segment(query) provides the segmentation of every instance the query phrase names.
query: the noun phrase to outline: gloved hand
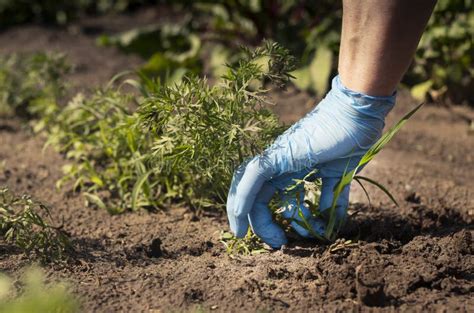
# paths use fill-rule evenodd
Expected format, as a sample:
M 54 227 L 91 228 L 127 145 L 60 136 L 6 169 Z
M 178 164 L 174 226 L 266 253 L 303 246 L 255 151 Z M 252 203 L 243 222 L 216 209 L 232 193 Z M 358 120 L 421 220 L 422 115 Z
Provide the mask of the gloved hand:
M 295 184 L 294 179 L 303 179 L 307 174 L 316 169 L 316 175 L 322 179 L 322 186 L 319 207 L 321 212 L 331 207 L 334 188 L 345 171 L 354 169 L 363 155 L 381 137 L 385 117 L 395 104 L 395 94 L 386 97 L 370 96 L 350 90 L 342 85 L 338 75 L 332 80 L 332 89 L 320 103 L 312 111 L 277 138 L 274 143 L 261 154 L 245 162 L 235 171 L 227 199 L 227 212 L 231 230 L 238 237 L 245 237 L 250 223 L 255 234 L 273 248 L 279 248 L 287 242 L 284 232 L 273 220 L 268 204 L 277 191 L 285 198 L 284 189 Z M 325 221 L 312 217 L 309 210 L 303 205 L 304 190 L 300 190 L 301 199 L 287 198 L 288 204 L 283 213 L 284 218 L 296 217 L 291 225 L 300 235 L 311 238 L 311 233 L 297 223 L 299 208 L 315 232 L 321 235 L 325 232 Z M 350 186 L 346 186 L 337 201 L 337 218 L 341 220 L 345 219 L 349 198 Z

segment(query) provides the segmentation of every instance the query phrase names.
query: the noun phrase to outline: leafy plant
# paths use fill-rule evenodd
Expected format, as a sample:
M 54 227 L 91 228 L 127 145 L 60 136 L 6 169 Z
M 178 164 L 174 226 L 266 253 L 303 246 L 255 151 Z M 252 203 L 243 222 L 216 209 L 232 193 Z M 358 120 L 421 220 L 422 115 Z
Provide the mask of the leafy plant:
M 407 75 L 405 83 L 411 86 L 411 92 L 414 97 L 421 101 L 428 97 L 437 100 L 447 96 L 455 101 L 462 102 L 474 103 L 474 79 L 473 60 L 474 50 L 472 34 L 474 27 L 474 12 L 472 8 L 474 4 L 473 0 L 439 0 L 421 40 L 416 55 L 414 65 Z
M 166 200 L 183 201 L 196 207 L 222 207 L 225 203 L 228 187 L 235 167 L 247 158 L 261 151 L 282 129 L 276 117 L 265 107 L 268 102 L 262 82 L 266 79 L 281 87 L 291 79 L 289 73 L 293 68 L 292 59 L 286 50 L 274 43 L 267 42 L 265 46 L 252 51 L 244 49 L 244 57 L 237 63 L 229 67 L 220 84 L 212 87 L 203 79 L 195 77 L 185 78 L 182 82 L 167 86 L 144 77 L 141 83 L 130 79 L 124 81 L 139 88 L 142 93 L 142 97 L 127 95 L 114 87 L 96 91 L 90 98 L 79 94 L 58 112 L 54 124 L 48 128 L 49 136 L 48 143 L 58 148 L 72 163 L 64 167 L 65 177 L 58 183 L 58 187 L 70 180 L 74 181 L 73 189 L 82 191 L 89 203 L 108 210 L 112 213 L 120 213 L 127 209 L 151 208 L 160 207 Z
M 13 280 L 5 275 L 0 274 L 0 313 L 23 313 L 46 312 L 56 312 L 71 313 L 80 311 L 78 302 L 67 290 L 67 285 L 63 283 L 45 283 L 44 273 L 38 268 L 33 267 L 26 270 L 21 280 L 22 290 L 18 292 Z
M 70 71 L 70 66 L 68 65 L 64 56 L 60 54 L 56 54 L 37 53 L 35 54 L 14 54 L 6 56 L 0 56 L 0 116 L 8 117 L 15 115 L 26 118 L 41 118 L 41 125 L 38 125 L 38 129 L 47 125 L 57 112 L 58 108 L 57 103 L 59 98 L 64 96 L 66 87 L 64 81 L 64 75 Z
M 232 234 L 228 232 L 223 232 L 221 235 L 221 243 L 226 247 L 226 253 L 231 256 L 236 255 L 255 255 L 268 252 L 264 245 L 258 237 L 249 229 L 247 235 L 243 238 L 237 238 Z
M 265 106 L 268 102 L 266 91 L 260 82 L 265 78 L 281 86 L 287 83 L 291 77 L 289 73 L 293 68 L 292 59 L 284 48 L 275 43 L 267 42 L 264 46 L 253 51 L 245 50 L 245 56 L 236 66 L 231 66 L 219 85 L 210 87 L 206 80 L 194 77 L 185 79 L 181 84 L 160 88 L 157 93 L 145 98 L 140 105 L 139 112 L 141 125 L 155 135 L 150 160 L 156 172 L 167 178 L 166 184 L 168 191 L 173 190 L 176 196 L 197 207 L 224 206 L 234 168 L 248 157 L 257 154 L 275 138 L 282 130 L 275 115 L 270 112 Z M 266 68 L 258 62 L 263 59 L 267 60 Z
M 115 46 L 127 53 L 131 53 L 136 54 L 148 60 L 140 69 L 141 73 L 152 78 L 159 78 L 161 83 L 171 83 L 178 82 L 186 74 L 199 74 L 201 71 L 201 62 L 199 58 L 201 50 L 201 42 L 200 37 L 186 29 L 174 24 L 165 24 L 163 25 L 150 25 L 146 27 L 132 29 L 122 33 L 110 36 L 106 35 L 102 35 L 97 39 L 97 43 L 102 46 Z
M 157 206 L 160 190 L 159 181 L 149 169 L 146 162 L 146 154 L 151 148 L 150 136 L 139 129 L 136 122 L 137 115 L 133 113 L 132 97 L 116 90 L 108 89 L 106 90 L 97 90 L 89 99 L 79 94 L 68 103 L 57 116 L 56 124 L 50 130 L 48 142 L 59 149 L 72 163 L 63 168 L 65 176 L 58 183 L 58 187 L 70 180 L 74 181 L 73 190 L 82 190 L 88 202 L 102 208 L 106 208 L 112 213 L 120 213 L 127 209 L 137 210 L 142 207 Z
M 328 1 L 319 1 L 317 6 L 307 1 L 238 1 L 198 1 L 194 2 L 182 1 L 173 1 L 173 5 L 181 4 L 181 11 L 189 12 L 190 17 L 184 20 L 182 26 L 202 35 L 210 41 L 218 42 L 226 47 L 225 54 L 234 55 L 236 43 L 241 44 L 259 45 L 266 37 L 285 45 L 299 61 L 298 69 L 292 74 L 297 78 L 293 81 L 300 89 L 318 93 L 318 95 L 322 95 L 326 92 L 331 74 L 335 72 L 335 66 L 334 57 L 337 53 L 340 36 L 342 8 L 340 2 Z M 214 49 L 221 49 L 214 47 L 210 49 L 214 54 Z
M 18 196 L 12 193 L 6 188 L 0 188 L 0 234 L 4 237 L 5 241 L 11 243 L 20 248 L 27 254 L 33 253 L 41 257 L 43 261 L 54 260 L 58 260 L 64 258 L 66 253 L 71 247 L 69 239 L 65 232 L 59 227 L 53 226 L 50 210 L 47 206 L 40 202 L 33 200 L 27 195 Z

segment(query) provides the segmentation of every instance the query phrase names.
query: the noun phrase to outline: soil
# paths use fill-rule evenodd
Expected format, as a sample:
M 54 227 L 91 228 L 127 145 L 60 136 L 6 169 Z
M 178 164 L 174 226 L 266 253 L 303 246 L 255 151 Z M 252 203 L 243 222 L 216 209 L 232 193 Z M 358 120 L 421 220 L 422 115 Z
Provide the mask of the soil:
M 69 263 L 44 265 L 50 280 L 68 279 L 74 293 L 81 299 L 83 312 L 192 312 L 196 311 L 237 312 L 291 311 L 298 312 L 331 311 L 384 312 L 403 311 L 474 312 L 474 253 L 473 236 L 474 198 L 472 188 L 474 177 L 474 134 L 469 131 L 474 115 L 474 110 L 461 106 L 427 105 L 414 116 L 383 152 L 364 170 L 364 174 L 385 184 L 399 202 L 399 207 L 394 206 L 381 192 L 369 186 L 370 204 L 358 186 L 353 187 L 350 210 L 351 218 L 342 236 L 354 243 L 341 240 L 330 246 L 294 239 L 284 249 L 254 256 L 228 256 L 219 240 L 221 231 L 229 229 L 223 212 L 193 212 L 187 208 L 173 207 L 166 211 L 129 213 L 111 217 L 107 212 L 86 207 L 80 195 L 55 188 L 55 183 L 61 176 L 61 166 L 67 162 L 50 148 L 43 151 L 44 138 L 32 135 L 20 120 L 0 120 L 0 185 L 7 185 L 16 193 L 26 192 L 50 204 L 54 214 L 74 240 L 76 251 Z M 52 50 L 66 52 L 79 71 L 67 78 L 78 88 L 87 88 L 103 84 L 115 74 L 139 64 L 141 60 L 108 48 L 98 48 L 95 44 L 95 25 L 102 25 L 100 31 L 110 32 L 127 28 L 132 24 L 152 22 L 156 16 L 154 12 L 143 11 L 129 16 L 96 18 L 84 21 L 65 30 L 30 25 L 4 31 L 0 35 L 0 53 L 23 51 Z M 314 100 L 306 94 L 289 90 L 277 95 L 276 111 L 286 123 L 296 120 L 314 105 Z M 32 261 L 26 256 L 0 241 L 0 270 L 16 277 Z M 396 107 L 387 120 L 390 125 L 416 104 L 403 90 Z

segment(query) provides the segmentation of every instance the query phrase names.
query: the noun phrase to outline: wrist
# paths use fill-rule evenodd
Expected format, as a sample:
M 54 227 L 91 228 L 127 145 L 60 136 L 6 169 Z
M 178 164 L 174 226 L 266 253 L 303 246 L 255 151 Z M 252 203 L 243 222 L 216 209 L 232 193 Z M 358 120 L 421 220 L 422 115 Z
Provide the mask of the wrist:
M 389 96 L 375 96 L 352 90 L 344 85 L 339 75 L 336 75 L 332 81 L 332 88 L 329 94 L 337 99 L 339 103 L 349 106 L 359 114 L 379 119 L 384 120 L 386 115 L 392 110 L 396 102 L 396 90 Z

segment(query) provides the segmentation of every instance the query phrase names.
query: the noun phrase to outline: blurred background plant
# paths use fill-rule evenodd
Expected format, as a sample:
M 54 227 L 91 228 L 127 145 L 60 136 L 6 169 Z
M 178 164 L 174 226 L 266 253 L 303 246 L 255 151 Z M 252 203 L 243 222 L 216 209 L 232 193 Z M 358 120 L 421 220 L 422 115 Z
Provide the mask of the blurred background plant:
M 98 43 L 105 46 L 115 45 L 127 53 L 137 53 L 147 60 L 142 69 L 147 75 L 166 80 L 177 81 L 187 73 L 212 75 L 218 79 L 224 61 L 232 62 L 239 51 L 236 47 L 241 44 L 258 46 L 264 38 L 271 39 L 287 47 L 300 63 L 293 75 L 298 79 L 293 80 L 297 88 L 323 96 L 328 88 L 330 78 L 337 72 L 337 58 L 342 14 L 341 1 L 321 0 L 317 1 L 249 0 L 194 1 L 178 0 L 95 0 L 50 1 L 0 0 L 0 26 L 4 27 L 29 22 L 63 25 L 75 21 L 82 16 L 115 13 L 127 13 L 139 9 L 156 10 L 159 17 L 161 8 L 166 7 L 165 12 L 173 11 L 177 17 L 170 23 L 161 23 L 133 29 L 116 35 L 103 35 L 98 38 Z M 473 0 L 439 0 L 422 40 L 414 62 L 403 82 L 417 100 L 448 100 L 455 103 L 467 102 L 472 105 L 474 101 L 473 69 L 472 65 L 474 17 Z
M 336 74 L 342 14 L 341 1 L 283 1 L 279 0 L 265 1 L 253 0 L 242 1 L 224 0 L 219 2 L 211 1 L 190 2 L 186 1 L 171 1 L 176 6 L 182 5 L 181 10 L 190 11 L 192 16 L 186 26 L 198 33 L 205 33 L 206 37 L 225 43 L 224 47 L 231 47 L 237 43 L 250 43 L 257 44 L 264 38 L 271 38 L 289 48 L 291 53 L 299 60 L 299 67 L 293 74 L 295 78 L 294 83 L 298 88 L 323 96 L 328 88 L 330 79 Z M 473 60 L 474 4 L 472 0 L 439 0 L 420 44 L 414 62 L 402 83 L 409 88 L 413 96 L 418 100 L 451 100 L 456 103 L 468 102 L 472 105 L 474 101 Z M 227 55 L 233 52 L 224 50 Z
M 474 0 L 439 0 L 420 43 L 414 63 L 405 78 L 404 83 L 411 87 L 412 95 L 419 100 L 429 97 L 433 100 L 449 99 L 456 103 L 469 102 L 472 106 L 474 102 L 474 69 L 473 65 L 474 51 L 473 47 L 474 25 Z
M 33 117 L 39 117 L 43 118 L 42 125 L 38 125 L 38 129 L 44 127 L 57 110 L 56 104 L 60 97 L 64 96 L 66 87 L 64 80 L 64 75 L 70 72 L 71 67 L 67 63 L 64 55 L 48 53 L 37 53 L 33 54 L 16 54 L 0 56 L 0 117 L 8 117 L 17 116 L 29 119 Z
M 0 274 L 0 313 L 24 313 L 47 312 L 57 312 L 68 313 L 79 312 L 79 303 L 70 293 L 66 284 L 62 283 L 46 283 L 45 275 L 40 268 L 32 267 L 25 270 L 21 279 L 17 282 L 4 274 Z
M 109 12 L 124 12 L 128 10 L 132 10 L 142 5 L 151 3 L 155 3 L 158 1 L 146 0 L 49 0 L 0 0 L 0 28 L 27 23 L 39 23 L 51 25 L 64 25 L 76 19 L 82 15 L 89 14 L 101 14 Z

